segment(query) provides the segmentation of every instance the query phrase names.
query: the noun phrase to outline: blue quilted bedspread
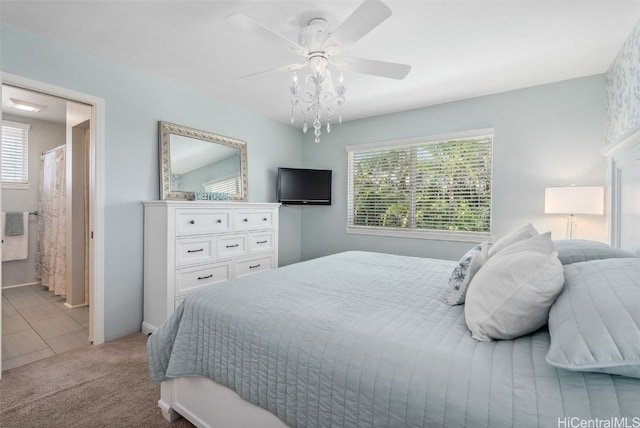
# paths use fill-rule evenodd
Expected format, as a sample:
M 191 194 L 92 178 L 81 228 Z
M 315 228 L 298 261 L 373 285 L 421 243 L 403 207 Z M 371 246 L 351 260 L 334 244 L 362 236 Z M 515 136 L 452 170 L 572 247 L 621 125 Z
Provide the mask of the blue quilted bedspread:
M 365 252 L 345 252 L 229 281 L 189 296 L 172 317 L 149 339 L 148 346 L 151 379 L 155 382 L 182 376 L 205 376 L 236 391 L 242 398 L 272 412 L 288 425 L 304 427 L 546 427 L 569 426 L 569 418 L 640 421 L 640 380 L 626 377 L 555 369 L 544 360 L 549 347 L 549 335 L 546 329 L 518 339 L 489 342 L 474 341 L 465 324 L 464 307 L 443 304 L 447 280 L 457 262 Z

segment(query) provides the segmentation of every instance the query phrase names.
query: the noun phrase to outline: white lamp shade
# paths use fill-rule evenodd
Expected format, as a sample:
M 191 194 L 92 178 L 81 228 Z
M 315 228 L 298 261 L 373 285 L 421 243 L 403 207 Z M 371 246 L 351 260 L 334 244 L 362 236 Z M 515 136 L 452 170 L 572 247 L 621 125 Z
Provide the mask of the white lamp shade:
M 551 187 L 545 189 L 545 213 L 556 214 L 581 214 L 602 215 L 604 204 L 604 188 L 600 186 L 573 186 L 569 187 Z

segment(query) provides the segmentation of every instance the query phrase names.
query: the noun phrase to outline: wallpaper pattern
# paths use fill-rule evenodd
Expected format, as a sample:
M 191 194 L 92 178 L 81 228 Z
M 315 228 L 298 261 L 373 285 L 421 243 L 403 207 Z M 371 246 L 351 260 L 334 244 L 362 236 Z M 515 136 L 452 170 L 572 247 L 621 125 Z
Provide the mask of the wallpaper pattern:
M 613 144 L 634 129 L 640 127 L 640 23 L 638 23 L 618 54 L 607 73 L 607 119 L 606 144 Z

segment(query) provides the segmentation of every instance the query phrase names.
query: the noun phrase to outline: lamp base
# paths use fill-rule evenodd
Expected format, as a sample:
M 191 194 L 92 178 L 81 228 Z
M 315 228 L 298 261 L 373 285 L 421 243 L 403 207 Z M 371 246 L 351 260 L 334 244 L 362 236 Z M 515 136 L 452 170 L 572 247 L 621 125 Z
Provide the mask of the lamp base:
M 574 214 L 570 214 L 567 219 L 566 239 L 575 239 L 577 236 L 577 216 Z

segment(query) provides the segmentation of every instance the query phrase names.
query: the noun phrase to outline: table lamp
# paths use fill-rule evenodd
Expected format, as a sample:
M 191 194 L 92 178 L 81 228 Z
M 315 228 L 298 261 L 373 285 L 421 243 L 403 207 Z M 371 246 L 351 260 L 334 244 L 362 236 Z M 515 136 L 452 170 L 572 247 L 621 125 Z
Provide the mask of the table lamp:
M 604 197 L 604 188 L 600 186 L 569 186 L 567 187 L 550 187 L 545 189 L 545 213 L 550 214 L 568 214 L 566 238 L 573 239 L 577 225 L 577 214 L 598 215 L 603 215 Z

